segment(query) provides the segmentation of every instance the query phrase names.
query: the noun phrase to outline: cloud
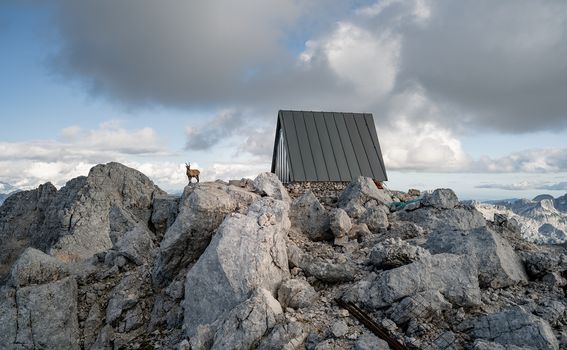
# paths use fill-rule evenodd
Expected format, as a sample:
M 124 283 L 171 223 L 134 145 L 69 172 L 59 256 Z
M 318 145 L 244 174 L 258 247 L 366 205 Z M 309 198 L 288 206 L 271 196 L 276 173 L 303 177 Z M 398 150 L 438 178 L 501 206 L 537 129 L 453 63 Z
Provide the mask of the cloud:
M 567 148 L 559 149 L 530 149 L 513 153 L 504 157 L 494 159 L 486 156 L 474 161 L 471 165 L 470 170 L 478 172 L 511 173 L 515 172 L 532 173 L 542 173 L 567 172 Z
M 498 189 L 515 191 L 524 190 L 540 190 L 563 191 L 567 191 L 567 182 L 552 183 L 546 182 L 520 181 L 516 183 L 508 184 L 500 184 L 496 183 L 483 184 L 476 186 L 476 188 L 489 189 Z
M 224 110 L 219 113 L 212 121 L 208 121 L 203 127 L 188 127 L 186 130 L 186 134 L 187 140 L 185 148 L 189 150 L 208 150 L 220 142 L 230 137 L 241 130 L 246 127 L 246 121 L 242 113 L 231 110 Z

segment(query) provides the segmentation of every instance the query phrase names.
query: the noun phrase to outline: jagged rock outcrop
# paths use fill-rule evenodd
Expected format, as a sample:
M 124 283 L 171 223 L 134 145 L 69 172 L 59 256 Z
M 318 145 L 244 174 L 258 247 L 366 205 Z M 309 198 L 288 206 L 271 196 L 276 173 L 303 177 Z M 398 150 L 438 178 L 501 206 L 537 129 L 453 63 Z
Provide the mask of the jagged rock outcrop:
M 478 317 L 477 319 L 466 321 L 461 327 L 470 332 L 475 338 L 487 340 L 507 346 L 515 346 L 546 350 L 555 350 L 559 349 L 558 343 L 548 323 L 544 320 L 525 311 L 522 308 L 518 307 L 502 312 Z
M 11 275 L 11 284 L 15 287 L 24 287 L 33 284 L 42 284 L 55 281 L 67 276 L 70 273 L 64 263 L 34 248 L 27 248 L 20 256 L 12 268 Z
M 181 200 L 179 212 L 173 225 L 169 228 L 160 244 L 158 261 L 153 272 L 153 280 L 156 285 L 162 286 L 169 281 L 183 268 L 190 262 L 198 258 L 203 252 L 209 243 L 214 232 L 222 222 L 227 214 L 233 212 L 238 205 L 225 189 L 225 185 L 212 183 L 204 183 L 186 187 Z
M 375 201 L 375 204 L 389 204 L 393 200 L 386 190 L 377 188 L 372 179 L 361 176 L 349 183 L 338 199 L 338 207 L 342 208 L 353 218 L 359 218 L 366 210 L 365 205 L 371 201 Z
M 195 334 L 198 326 L 212 323 L 247 298 L 250 292 L 256 288 L 263 288 L 275 295 L 281 282 L 289 276 L 289 272 L 284 237 L 290 226 L 288 215 L 289 209 L 285 202 L 266 197 L 252 203 L 246 215 L 234 214 L 224 220 L 210 244 L 186 276 L 184 305 L 185 309 L 185 318 L 184 322 L 187 334 L 191 336 Z
M 424 257 L 417 261 L 373 276 L 356 284 L 345 296 L 348 300 L 359 301 L 372 309 L 385 307 L 405 297 L 428 290 L 437 290 L 450 302 L 458 305 L 469 306 L 480 304 L 480 290 L 478 284 L 478 272 L 476 264 L 465 255 L 438 254 L 428 257 Z
M 395 239 L 391 238 L 379 243 L 373 247 L 370 253 L 369 258 L 370 263 L 378 268 L 387 269 L 395 268 L 418 260 L 423 257 L 432 255 L 428 251 L 418 246 L 413 245 L 399 239 Z
M 334 283 L 351 281 L 355 279 L 356 269 L 349 263 L 341 263 L 324 260 L 304 253 L 296 246 L 289 244 L 287 248 L 287 254 L 289 261 L 291 267 L 297 267 L 304 271 L 307 276 L 312 276 L 323 282 Z
M 487 227 L 483 227 L 468 231 L 448 231 L 450 230 L 432 232 L 428 237 L 426 248 L 433 253 L 442 253 L 465 254 L 473 259 L 478 266 L 479 270 L 479 282 L 482 287 L 502 288 L 519 283 L 527 283 L 527 275 L 521 260 L 516 254 L 510 244 L 497 233 Z
M 272 173 L 265 172 L 260 174 L 254 179 L 253 183 L 253 187 L 255 191 L 259 194 L 263 196 L 268 196 L 289 203 L 291 202 L 291 198 L 285 188 L 280 181 L 276 175 Z
M 311 191 L 307 191 L 303 195 L 292 202 L 290 210 L 290 218 L 292 226 L 304 233 L 313 241 L 328 240 L 332 239 L 333 235 L 330 229 L 329 216 L 326 210 Z
M 451 189 L 437 189 L 431 193 L 426 193 L 421 200 L 421 204 L 425 206 L 431 206 L 438 209 L 451 209 L 457 206 L 459 203 L 458 197 L 456 195 Z
M 154 228 L 157 238 L 161 240 L 168 228 L 172 226 L 178 214 L 179 210 L 180 197 L 168 195 L 158 195 L 154 197 L 152 206 L 153 208 L 151 218 L 151 222 Z
M 450 209 L 438 209 L 430 207 L 423 207 L 419 209 L 411 211 L 400 211 L 393 214 L 396 220 L 412 222 L 420 226 L 429 232 L 440 230 L 459 230 L 464 231 L 483 227 L 487 224 L 482 214 L 473 208 L 461 207 L 457 207 Z

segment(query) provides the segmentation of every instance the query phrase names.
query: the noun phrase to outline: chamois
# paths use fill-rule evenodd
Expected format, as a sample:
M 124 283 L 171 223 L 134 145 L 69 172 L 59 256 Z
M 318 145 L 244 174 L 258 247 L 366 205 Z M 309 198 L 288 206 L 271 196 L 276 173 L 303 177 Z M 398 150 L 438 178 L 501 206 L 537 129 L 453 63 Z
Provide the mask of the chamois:
M 190 169 L 190 163 L 186 163 L 186 173 L 190 184 L 191 183 L 192 178 L 196 178 L 197 182 L 199 182 L 199 177 L 200 171 L 196 169 Z

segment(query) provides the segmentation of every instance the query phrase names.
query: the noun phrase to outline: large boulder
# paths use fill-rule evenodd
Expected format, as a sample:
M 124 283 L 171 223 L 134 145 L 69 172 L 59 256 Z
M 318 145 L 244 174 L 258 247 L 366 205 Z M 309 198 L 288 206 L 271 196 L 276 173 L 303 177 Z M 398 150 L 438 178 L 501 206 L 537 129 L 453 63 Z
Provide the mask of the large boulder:
M 501 344 L 507 346 L 514 346 L 545 350 L 557 350 L 559 347 L 557 340 L 549 324 L 544 320 L 532 314 L 527 312 L 520 307 L 516 307 L 498 313 L 481 316 L 473 320 L 467 320 L 460 326 L 463 330 L 467 330 L 474 338 L 486 340 Z
M 463 306 L 472 306 L 481 304 L 477 265 L 465 255 L 438 254 L 423 258 L 410 264 L 386 271 L 376 275 L 371 274 L 369 278 L 358 283 L 345 294 L 346 299 L 355 302 L 361 302 L 371 309 L 386 307 L 405 297 L 428 290 L 437 290 L 451 303 Z
M 257 288 L 263 288 L 275 295 L 281 282 L 289 277 L 289 272 L 285 241 L 286 232 L 290 227 L 288 216 L 288 204 L 268 197 L 259 200 L 251 205 L 246 215 L 236 214 L 226 218 L 219 228 L 208 247 L 188 273 L 186 278 L 184 306 L 185 310 L 185 325 L 187 336 L 194 336 L 198 326 L 210 324 L 248 298 L 250 292 Z
M 290 218 L 292 226 L 304 233 L 313 241 L 329 240 L 333 238 L 333 234 L 330 230 L 328 213 L 311 191 L 307 191 L 300 197 L 294 200 L 290 209 Z
M 277 324 L 268 335 L 264 337 L 258 345 L 257 350 L 270 350 L 274 349 L 289 350 L 297 350 L 304 349 L 303 343 L 307 335 L 307 333 L 301 322 L 292 321 L 290 322 Z
M 471 258 L 474 259 L 479 269 L 479 282 L 482 287 L 502 288 L 519 283 L 527 283 L 527 276 L 523 264 L 508 242 L 497 233 L 486 227 L 480 228 L 468 231 L 451 231 L 447 230 L 432 232 L 429 237 L 427 243 L 427 249 L 433 253 L 442 253 L 465 254 Z
M 69 273 L 65 264 L 53 257 L 33 248 L 27 248 L 13 265 L 11 273 L 11 281 L 14 287 L 22 287 L 34 284 L 42 284 L 55 281 L 67 276 Z
M 137 265 L 150 264 L 153 260 L 155 253 L 155 248 L 149 231 L 140 227 L 135 227 L 135 228 L 125 233 L 117 243 L 115 244 L 114 249 L 119 256 L 122 256 Z
M 459 203 L 458 197 L 456 195 L 451 189 L 437 189 L 431 193 L 426 193 L 421 200 L 421 204 L 425 206 L 431 206 L 440 209 L 451 209 L 458 205 Z
M 526 267 L 527 272 L 532 276 L 536 277 L 540 277 L 546 274 L 555 272 L 562 273 L 567 271 L 567 255 L 564 250 L 558 249 L 553 249 L 550 247 L 540 246 L 537 250 L 520 252 L 520 255 Z
M 418 246 L 413 245 L 401 240 L 402 239 L 389 238 L 375 245 L 371 250 L 369 258 L 371 264 L 379 268 L 386 269 L 394 268 L 411 263 L 411 262 L 416 261 L 425 256 L 430 256 L 431 254 L 426 250 Z
M 317 297 L 317 293 L 315 290 L 307 281 L 299 279 L 290 279 L 283 282 L 278 291 L 278 299 L 282 306 L 297 309 L 308 307 Z
M 179 210 L 180 196 L 162 195 L 158 195 L 153 200 L 153 209 L 151 217 L 151 222 L 155 230 L 156 236 L 161 240 L 168 228 L 172 226 L 178 214 Z
M 388 228 L 389 224 L 388 217 L 388 210 L 385 206 L 381 205 L 375 205 L 367 208 L 364 214 L 359 218 L 359 223 L 365 223 L 368 227 L 373 233 L 377 233 L 384 230 Z
M 386 190 L 382 189 L 378 189 L 372 179 L 370 178 L 360 176 L 349 183 L 338 199 L 338 206 L 346 210 L 349 215 L 354 218 L 358 218 L 364 213 L 366 204 L 370 201 L 374 201 L 378 204 L 386 205 L 392 202 L 392 198 Z
M 33 285 L 15 289 L 6 289 L 0 293 L 4 294 L 0 300 L 0 349 L 79 349 L 79 328 L 77 314 L 77 285 L 73 277 L 67 277 L 62 280 L 40 285 Z
M 227 350 L 250 349 L 266 334 L 275 326 L 278 321 L 283 318 L 283 311 L 279 303 L 274 298 L 270 292 L 261 288 L 254 290 L 251 297 L 237 306 L 229 312 L 225 318 L 221 321 L 216 330 L 211 350 Z
M 429 232 L 440 230 L 469 230 L 486 226 L 486 221 L 484 217 L 480 212 L 473 208 L 465 207 L 458 207 L 450 209 L 439 209 L 432 207 L 424 207 L 411 211 L 399 211 L 393 214 L 397 221 L 407 221 L 415 223 Z
M 233 212 L 236 208 L 237 204 L 225 190 L 223 185 L 211 183 L 204 183 L 186 187 L 181 202 L 179 212 L 173 225 L 169 228 L 160 244 L 158 260 L 153 271 L 153 280 L 155 285 L 162 286 L 167 282 L 171 281 L 176 274 L 190 262 L 198 258 L 204 251 L 209 243 L 214 232 L 222 222 L 227 214 Z
M 283 185 L 274 173 L 265 172 L 260 174 L 254 179 L 253 183 L 253 187 L 255 191 L 259 194 L 263 196 L 268 196 L 289 203 L 291 202 L 291 198 Z
M 343 263 L 330 261 L 305 253 L 298 247 L 290 243 L 287 248 L 287 253 L 290 266 L 300 268 L 308 276 L 312 276 L 323 282 L 334 283 L 353 281 L 357 271 L 355 267 L 352 263 L 346 262 Z
M 350 218 L 344 209 L 336 208 L 330 212 L 330 229 L 333 234 L 334 238 L 341 238 L 348 235 L 352 227 L 352 223 Z

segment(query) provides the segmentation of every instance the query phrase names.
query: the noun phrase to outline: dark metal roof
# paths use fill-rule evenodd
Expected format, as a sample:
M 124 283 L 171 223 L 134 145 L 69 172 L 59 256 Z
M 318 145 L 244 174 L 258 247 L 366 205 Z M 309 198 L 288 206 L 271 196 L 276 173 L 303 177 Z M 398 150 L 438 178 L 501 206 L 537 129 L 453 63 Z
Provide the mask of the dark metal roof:
M 382 181 L 388 180 L 372 114 L 364 113 L 347 113 L 325 112 L 297 111 L 281 110 L 278 115 L 278 119 L 272 164 L 272 172 L 276 172 L 276 158 L 278 145 L 282 144 L 286 145 L 290 168 L 291 181 L 349 181 L 361 175 Z M 280 134 L 285 138 L 284 143 L 279 142 Z

